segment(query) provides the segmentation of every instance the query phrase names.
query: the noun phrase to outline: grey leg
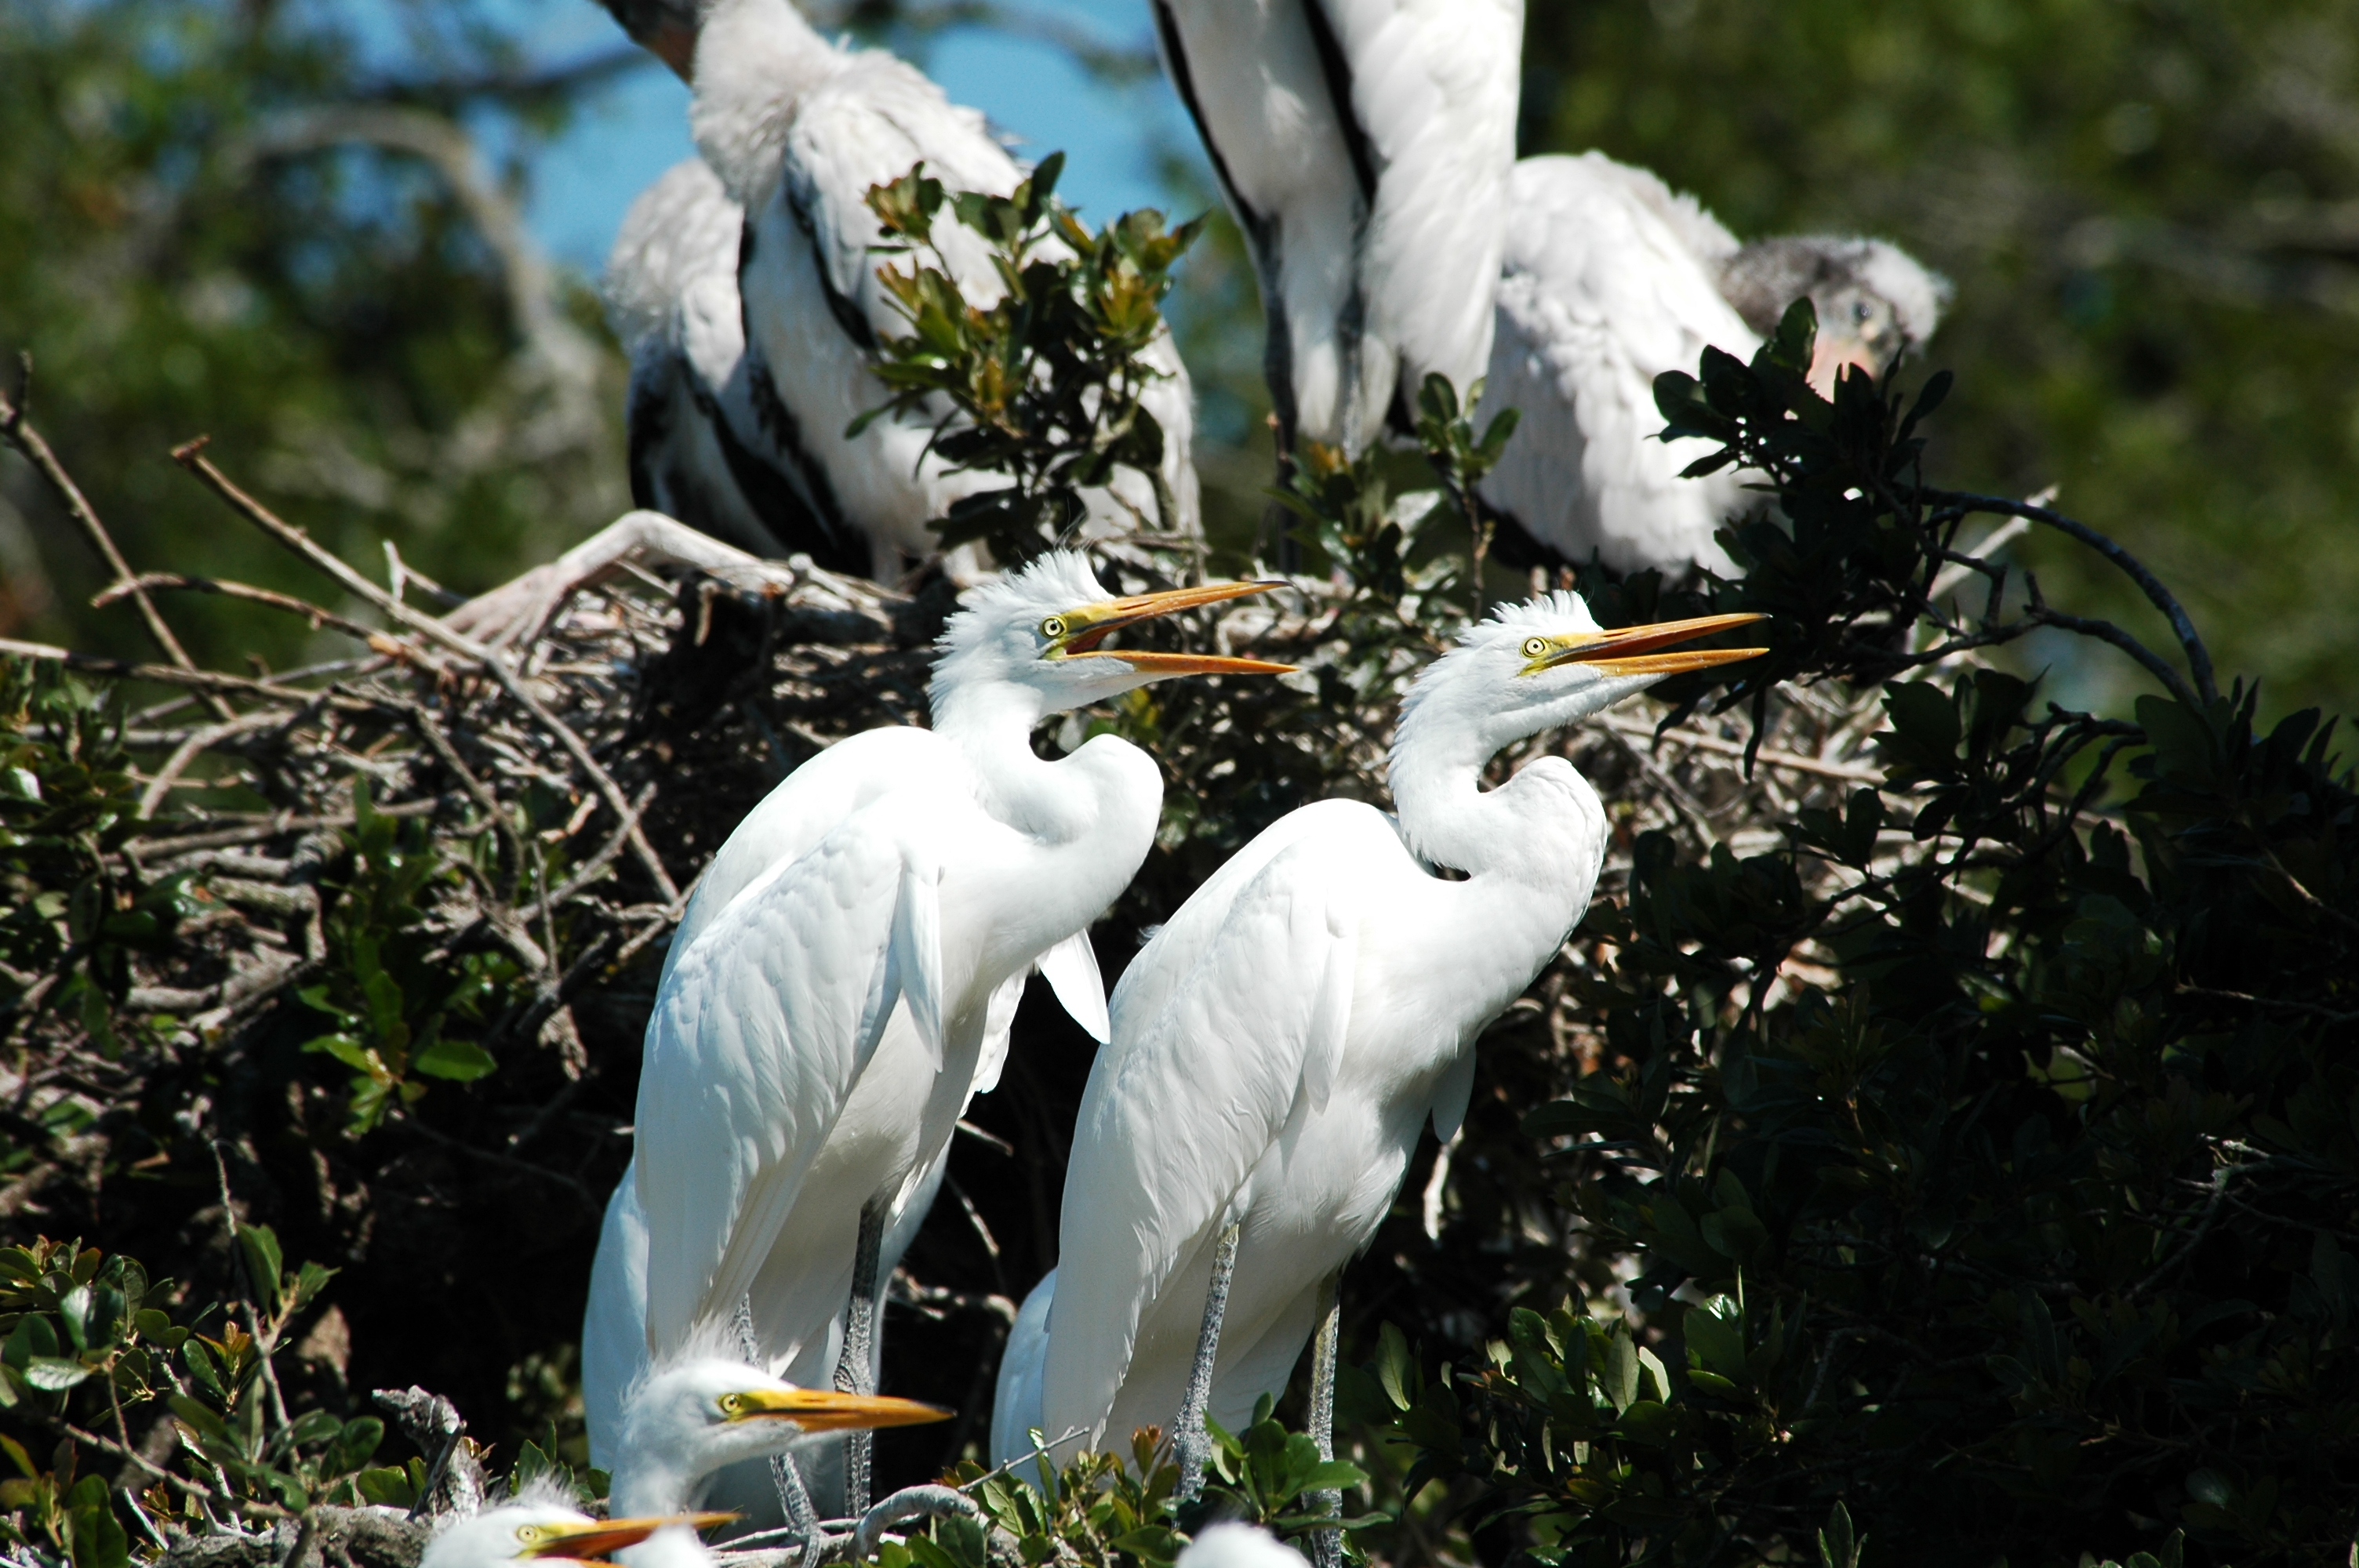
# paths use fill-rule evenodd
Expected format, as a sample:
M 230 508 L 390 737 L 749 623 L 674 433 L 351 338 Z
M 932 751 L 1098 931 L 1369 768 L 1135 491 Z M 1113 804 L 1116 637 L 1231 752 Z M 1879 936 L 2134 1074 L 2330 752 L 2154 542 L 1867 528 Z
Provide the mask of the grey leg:
M 793 1461 L 785 1454 L 773 1454 L 769 1458 L 769 1468 L 779 1499 L 784 1523 L 799 1541 L 799 1556 L 808 1561 L 824 1541 L 815 1508 Z M 760 1368 L 766 1360 L 761 1355 L 753 1331 L 749 1295 L 741 1298 L 734 1316 L 742 1353 L 747 1363 Z
M 1333 1459 L 1333 1406 L 1340 1320 L 1339 1275 L 1330 1276 L 1322 1290 L 1326 1305 L 1314 1340 L 1309 1425 L 1321 1460 Z M 1340 1529 L 1321 1530 L 1312 1539 L 1312 1568 L 1343 1568 L 1342 1533 Z M 1331 1516 L 1341 1516 L 1342 1498 L 1340 1491 L 1322 1491 L 1313 1495 L 1319 1510 Z
M 840 1391 L 871 1395 L 875 1391 L 873 1356 L 880 1296 L 878 1277 L 885 1204 L 874 1198 L 862 1209 L 842 1346 L 834 1377 L 834 1387 Z M 845 1434 L 845 1513 L 859 1519 L 869 1508 L 874 1433 L 862 1429 Z
M 1197 1350 L 1173 1442 L 1181 1474 L 1174 1498 L 1184 1503 L 1201 1497 L 1211 1444 L 1206 1421 L 1211 1382 L 1241 1234 L 1241 1222 L 1229 1225 L 1219 1236 Z

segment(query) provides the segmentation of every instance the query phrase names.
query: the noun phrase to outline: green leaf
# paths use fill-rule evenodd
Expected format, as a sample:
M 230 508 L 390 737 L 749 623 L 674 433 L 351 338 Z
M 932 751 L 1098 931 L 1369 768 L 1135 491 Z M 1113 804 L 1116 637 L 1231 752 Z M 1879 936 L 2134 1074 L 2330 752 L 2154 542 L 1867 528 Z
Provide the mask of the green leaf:
M 247 1268 L 248 1275 L 262 1310 L 276 1316 L 283 1305 L 283 1263 L 281 1251 L 274 1231 L 267 1225 L 242 1224 L 238 1227 L 238 1238 Z
M 31 1358 L 21 1373 L 24 1380 L 34 1389 L 53 1392 L 74 1387 L 92 1375 L 92 1369 L 75 1360 L 60 1357 L 38 1357 Z
M 416 1072 L 430 1076 L 456 1082 L 472 1082 L 492 1073 L 497 1066 L 497 1060 L 480 1045 L 469 1041 L 451 1038 L 436 1039 L 410 1063 Z

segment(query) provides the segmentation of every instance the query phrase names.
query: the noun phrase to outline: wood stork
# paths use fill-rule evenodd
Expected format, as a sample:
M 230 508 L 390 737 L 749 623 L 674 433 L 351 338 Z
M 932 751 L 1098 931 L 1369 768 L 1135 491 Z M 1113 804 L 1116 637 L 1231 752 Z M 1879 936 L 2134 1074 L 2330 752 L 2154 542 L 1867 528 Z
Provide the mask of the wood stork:
M 1117 737 L 1099 736 L 1056 762 L 1035 755 L 1029 735 L 1041 718 L 1179 675 L 1283 673 L 1288 666 L 1245 659 L 1103 649 L 1109 633 L 1148 618 L 1266 589 L 1244 582 L 1110 599 L 1082 556 L 1058 551 L 972 590 L 944 632 L 930 691 L 933 730 L 887 726 L 844 741 L 801 767 L 749 814 L 709 866 L 676 934 L 646 1037 L 633 1164 L 608 1209 L 584 1328 L 584 1390 L 594 1454 L 614 1455 L 625 1395 L 647 1365 L 741 1313 L 746 1349 L 799 1382 L 869 1387 L 881 1260 L 921 1217 L 968 1097 L 995 1083 L 1023 975 L 1038 961 L 1070 1011 L 1102 1039 L 1107 1033 L 1103 989 L 1085 930 L 1128 882 L 1153 839 L 1162 787 L 1152 760 Z M 850 1491 L 865 1491 L 855 1442 Z
M 1897 248 L 1880 241 L 1819 234 L 1741 243 L 1690 196 L 1674 192 L 1652 174 L 1593 153 L 1522 159 L 1507 183 L 1508 229 L 1484 397 L 1492 406 L 1520 408 L 1523 420 L 1481 492 L 1540 549 L 1505 555 L 1585 563 L 1593 555 L 1613 569 L 1734 570 L 1713 534 L 1755 502 L 1737 470 L 1686 481 L 1680 472 L 1713 446 L 1695 438 L 1663 443 L 1651 384 L 1665 370 L 1693 372 L 1705 345 L 1747 359 L 1794 298 L 1811 297 L 1821 324 L 1810 379 L 1826 395 L 1843 364 L 1859 364 L 1878 376 L 1934 330 L 1950 286 Z
M 1034 1425 L 1052 1439 L 1073 1428 L 1093 1447 L 1152 1422 L 1174 1433 L 1187 1488 L 1202 1472 L 1206 1410 L 1234 1431 L 1263 1394 L 1280 1392 L 1314 1327 L 1322 1335 L 1311 1418 L 1323 1442 L 1332 1407 L 1334 1281 L 1386 1216 L 1424 1124 L 1448 1139 L 1469 1104 L 1477 1037 L 1554 955 L 1586 908 L 1606 849 L 1607 818 L 1594 790 L 1561 757 L 1540 757 L 1495 790 L 1481 787 L 1488 759 L 1521 738 L 1575 723 L 1672 674 L 1754 657 L 1760 649 L 1658 650 L 1760 617 L 1728 614 L 1602 633 L 1578 597 L 1561 591 L 1499 610 L 1419 676 L 1405 701 L 1388 770 L 1397 815 L 1340 799 L 1302 807 L 1266 829 L 1201 886 L 1136 956 L 1113 997 L 1114 1038 L 1095 1060 L 1077 1118 Z
M 1523 4 L 1513 0 L 1152 0 L 1167 72 L 1193 119 L 1255 261 L 1267 322 L 1266 366 L 1283 453 L 1299 436 L 1359 451 L 1391 416 L 1400 423 L 1424 373 L 1440 371 L 1463 391 L 1481 374 L 1488 355 L 1518 101 Z
M 929 450 L 932 423 L 917 416 L 879 419 L 853 438 L 846 427 L 886 397 L 871 368 L 879 337 L 908 330 L 875 276 L 880 228 L 864 196 L 921 162 L 950 189 L 1010 194 L 1025 174 L 973 110 L 951 103 L 935 82 L 887 52 L 829 43 L 785 0 L 604 0 L 630 35 L 679 70 L 694 89 L 690 120 L 703 160 L 744 221 L 730 233 L 707 192 L 693 258 L 683 225 L 676 245 L 621 250 L 611 287 L 617 300 L 678 300 L 678 350 L 658 342 L 649 351 L 693 370 L 686 385 L 725 389 L 742 376 L 743 402 L 712 393 L 719 417 L 701 431 L 657 397 L 653 373 L 632 441 L 650 475 L 677 470 L 721 490 L 711 457 L 717 448 L 740 490 L 746 488 L 721 439 L 728 432 L 762 474 L 782 478 L 796 502 L 745 496 L 788 547 L 819 537 L 858 557 L 858 569 L 887 582 L 940 546 L 927 525 L 961 496 L 1003 482 L 991 474 L 952 473 Z M 1104 490 L 1088 492 L 1084 538 L 1136 534 L 1142 519 L 1187 536 L 1198 531 L 1198 488 L 1190 456 L 1193 404 L 1185 371 L 1167 331 L 1146 357 L 1162 373 L 1143 401 L 1164 432 L 1162 472 L 1178 515 L 1161 519 L 1150 478 L 1121 470 Z M 1000 285 L 980 238 L 947 223 L 938 232 L 963 290 L 978 302 L 997 297 Z M 743 319 L 741 359 L 722 376 L 726 330 L 691 331 L 734 289 Z M 952 576 L 969 581 L 979 562 L 967 548 L 951 555 Z M 635 304 L 633 320 L 665 318 Z M 692 281 L 694 296 L 666 291 Z M 664 182 L 641 200 L 656 204 Z
M 797 449 L 781 444 L 760 411 L 775 394 L 758 355 L 747 355 L 736 272 L 744 211 L 701 157 L 676 164 L 637 198 L 625 214 L 608 261 L 604 287 L 610 321 L 630 361 L 626 428 L 634 505 L 662 513 L 756 555 L 778 559 L 801 552 L 827 569 L 859 576 L 875 569 L 867 536 L 816 512 L 805 498 L 811 482 Z

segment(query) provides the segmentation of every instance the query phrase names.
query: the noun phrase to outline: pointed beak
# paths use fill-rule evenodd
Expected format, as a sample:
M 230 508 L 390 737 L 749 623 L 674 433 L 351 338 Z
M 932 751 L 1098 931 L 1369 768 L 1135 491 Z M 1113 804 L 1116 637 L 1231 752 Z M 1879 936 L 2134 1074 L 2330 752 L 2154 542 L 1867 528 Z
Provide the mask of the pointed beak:
M 861 1430 L 927 1423 L 949 1419 L 954 1412 L 938 1406 L 898 1398 L 848 1393 L 827 1390 L 799 1389 L 788 1390 L 748 1390 L 739 1396 L 743 1406 L 735 1419 L 777 1419 L 789 1421 L 806 1432 Z
M 518 1556 L 535 1559 L 584 1561 L 596 1559 L 642 1542 L 660 1530 L 679 1524 L 701 1530 L 738 1519 L 736 1514 L 725 1512 L 696 1512 L 605 1520 L 575 1526 L 559 1524 L 541 1527 L 550 1533 Z
M 1139 672 L 1157 676 L 1290 673 L 1297 666 L 1260 660 L 1156 652 L 1109 652 L 1098 647 L 1105 636 L 1121 628 L 1180 611 L 1265 592 L 1288 586 L 1281 581 L 1259 580 L 1200 586 L 1118 599 L 1074 610 L 1064 616 L 1069 631 L 1049 653 L 1052 657 L 1103 657 L 1119 659 Z
M 1614 676 L 1668 676 L 1743 661 L 1766 654 L 1766 648 L 1703 649 L 1662 654 L 1658 650 L 1711 633 L 1767 619 L 1759 613 L 1733 613 L 1655 623 L 1604 633 L 1550 651 L 1531 662 L 1527 673 L 1575 663 L 1592 665 Z

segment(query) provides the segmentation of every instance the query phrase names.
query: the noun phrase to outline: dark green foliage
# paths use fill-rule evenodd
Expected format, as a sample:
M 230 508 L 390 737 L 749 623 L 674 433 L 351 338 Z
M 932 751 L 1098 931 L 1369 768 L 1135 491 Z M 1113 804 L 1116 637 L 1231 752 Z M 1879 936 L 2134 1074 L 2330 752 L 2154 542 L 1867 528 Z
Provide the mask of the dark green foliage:
M 1866 1561 L 2067 1563 L 2082 1551 L 2221 1562 L 2342 1563 L 2358 1509 L 2359 1070 L 2352 1066 L 2359 917 L 2359 795 L 2314 711 L 2260 726 L 2249 687 L 2218 697 L 2190 627 L 2179 670 L 2110 626 L 2071 626 L 2131 652 L 2175 692 L 2139 699 L 2136 724 L 2064 711 L 2012 675 L 1941 660 L 2070 620 L 2030 600 L 2010 614 L 1995 568 L 1982 614 L 1953 617 L 1927 590 L 1973 501 L 1921 488 L 1917 420 L 1940 395 L 1938 381 L 1905 416 L 1898 398 L 1852 377 L 1827 404 L 1800 383 L 1809 324 L 1797 315 L 1750 367 L 1708 351 L 1701 378 L 1664 377 L 1666 411 L 1772 477 L 1791 530 L 1757 523 L 1736 535 L 1748 576 L 1704 589 L 1714 607 L 1769 609 L 1775 678 L 1884 681 L 1879 783 L 1781 823 L 1782 848 L 1688 859 L 1666 834 L 1638 839 L 1626 899 L 1596 906 L 1582 929 L 1597 958 L 1573 983 L 1609 1043 L 1612 1064 L 1523 1122 L 1555 1152 L 1559 1201 L 1586 1233 L 1590 1267 L 1628 1257 L 1641 1337 L 1571 1281 L 1514 1310 L 1485 1366 L 1422 1379 L 1395 1336 L 1360 1397 L 1418 1456 L 1410 1479 L 1478 1477 L 1478 1516 L 1520 1518 L 1524 1551 L 1540 1563 L 1731 1563 L 1808 1548 L 1834 1504 L 1858 1521 Z M 1767 677 L 1738 665 L 1738 697 Z
M 375 1127 L 393 1103 L 414 1104 L 427 1090 L 419 1076 L 467 1084 L 494 1071 L 497 1062 L 478 1040 L 444 1033 L 451 1021 L 481 1028 L 501 1005 L 524 1000 L 513 991 L 519 967 L 506 954 L 452 950 L 460 945 L 431 925 L 430 884 L 457 884 L 462 872 L 434 849 L 426 823 L 398 820 L 375 811 L 365 779 L 353 784 L 355 825 L 342 836 L 352 854 L 352 875 L 339 889 L 327 935 L 333 959 L 327 980 L 300 993 L 304 1002 L 334 1021 L 334 1031 L 307 1042 L 304 1051 L 325 1053 L 353 1071 L 349 1118 L 354 1133 Z
M 122 708 L 119 692 L 97 697 L 55 666 L 0 662 L 0 1031 L 12 1027 L 22 1013 L 44 1009 L 73 1018 L 111 1054 L 120 1051 L 111 1014 L 129 989 L 131 956 L 168 950 L 179 922 L 202 908 L 183 875 L 145 880 L 127 868 L 117 851 L 137 830 L 139 796 L 121 742 Z
M 867 195 L 891 243 L 883 254 L 912 256 L 913 265 L 882 267 L 879 276 L 912 330 L 883 342 L 877 371 L 893 397 L 853 424 L 855 432 L 878 416 L 916 416 L 935 423 L 933 448 L 954 470 L 1004 474 L 1010 483 L 961 498 L 933 526 L 946 546 L 982 541 L 998 560 L 1016 563 L 1065 539 L 1084 517 L 1083 490 L 1106 484 L 1124 467 L 1153 481 L 1158 515 L 1136 520 L 1143 530 L 1169 535 L 1178 524 L 1173 500 L 1161 476 L 1164 432 L 1140 398 L 1160 373 L 1143 358 L 1163 330 L 1159 304 L 1171 288 L 1170 270 L 1199 235 L 1201 218 L 1166 232 L 1160 211 L 1130 211 L 1093 235 L 1053 193 L 1064 159 L 1053 153 L 1008 198 L 976 192 L 948 193 L 921 167 Z M 937 221 L 951 221 L 984 240 L 997 277 L 997 298 L 968 299 L 936 238 Z

